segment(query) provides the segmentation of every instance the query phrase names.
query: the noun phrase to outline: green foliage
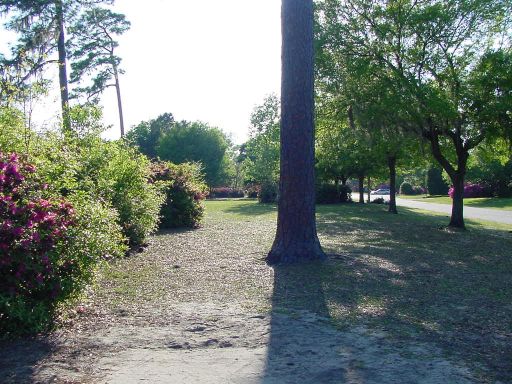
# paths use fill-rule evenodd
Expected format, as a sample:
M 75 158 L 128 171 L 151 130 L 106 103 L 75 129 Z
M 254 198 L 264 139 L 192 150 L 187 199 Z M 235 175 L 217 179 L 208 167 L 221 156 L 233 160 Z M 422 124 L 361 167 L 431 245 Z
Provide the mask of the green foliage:
M 148 235 L 157 228 L 160 208 L 164 198 L 158 185 L 148 183 L 150 172 L 150 163 L 148 159 L 122 141 L 110 142 L 104 141 L 100 135 L 103 129 L 99 121 L 101 114 L 98 108 L 93 106 L 71 108 L 69 114 L 74 133 L 63 136 L 51 132 L 38 138 L 28 150 L 27 155 L 37 167 L 41 179 L 48 184 L 51 192 L 56 196 L 73 196 L 74 194 L 87 195 L 89 199 L 103 201 L 107 206 L 117 210 L 119 221 L 125 236 L 132 245 L 143 243 Z
M 19 111 L 12 108 L 4 107 L 0 106 L 0 150 L 8 151 L 21 152 L 27 149 L 27 145 L 33 135 L 30 131 L 25 128 L 22 114 Z
M 126 249 L 120 227 L 117 223 L 117 212 L 98 202 L 74 195 L 70 202 L 58 197 L 49 197 L 50 191 L 37 175 L 33 175 L 34 169 L 32 165 L 20 162 L 14 154 L 8 159 L 0 158 L 0 214 L 2 224 L 0 228 L 0 274 L 5 277 L 0 284 L 0 331 L 8 333 L 29 333 L 42 331 L 51 325 L 55 311 L 59 304 L 75 297 L 92 281 L 97 265 L 104 260 L 122 256 Z
M 255 107 L 251 115 L 251 128 L 250 126 L 251 138 L 243 145 L 243 163 L 246 175 L 246 182 L 257 184 L 268 184 L 277 183 L 279 178 L 280 144 L 280 122 L 279 101 L 275 95 L 272 95 L 267 97 L 261 105 Z
M 418 195 L 426 193 L 426 191 L 423 187 L 419 186 L 414 186 L 410 183 L 406 181 L 404 181 L 400 186 L 399 190 L 400 192 L 398 193 L 405 195 Z
M 427 190 L 430 195 L 447 195 L 449 187 L 447 183 L 443 180 L 442 170 L 436 167 L 430 167 L 427 172 Z
M 278 193 L 278 186 L 276 183 L 268 182 L 264 182 L 260 187 L 258 194 L 258 201 L 261 203 L 274 203 L 277 201 Z
M 329 183 L 321 183 L 316 185 L 316 204 L 328 204 L 347 203 L 352 201 L 351 196 L 352 189 L 347 185 L 337 185 Z
M 99 95 L 108 87 L 115 86 L 118 81 L 118 75 L 122 72 L 119 67 L 121 58 L 113 53 L 118 46 L 118 42 L 114 38 L 128 31 L 130 27 L 130 22 L 126 20 L 125 16 L 99 7 L 85 10 L 78 19 L 74 21 L 68 29 L 69 33 L 69 39 L 67 44 L 68 56 L 72 62 L 71 69 L 70 83 L 81 83 L 85 77 L 89 78 L 93 74 L 91 86 L 74 88 L 75 95 L 85 94 L 88 100 L 98 101 Z
M 316 204 L 335 204 L 341 202 L 338 186 L 334 184 L 323 183 L 316 186 Z
M 146 157 L 124 144 L 119 143 L 104 143 L 103 166 L 98 169 L 97 192 L 118 211 L 121 225 L 125 234 L 133 245 L 142 244 L 150 234 L 156 230 L 158 226 L 160 209 L 164 201 L 164 196 L 159 185 L 149 183 L 150 171 L 150 162 Z
M 178 165 L 166 162 L 152 163 L 151 169 L 152 171 L 152 181 L 157 183 L 159 182 L 164 184 L 165 200 L 160 212 L 161 216 L 160 228 L 169 228 L 186 227 L 195 228 L 199 226 L 204 214 L 204 207 L 202 202 L 206 197 L 208 188 L 204 181 L 200 165 L 195 163 L 184 163 Z
M 400 186 L 400 188 L 399 190 L 401 195 L 414 195 L 414 190 L 412 185 L 408 182 L 404 181 Z
M 227 152 L 230 143 L 227 137 L 220 129 L 213 127 L 201 122 L 189 122 L 183 121 L 174 124 L 172 128 L 163 134 L 159 142 L 157 149 L 158 156 L 163 160 L 178 164 L 189 162 L 198 162 L 202 164 L 205 179 L 209 187 L 213 187 L 225 184 L 228 178 L 226 171 L 226 164 L 230 162 Z
M 170 113 L 164 113 L 155 119 L 147 121 L 143 121 L 134 127 L 126 134 L 125 139 L 130 145 L 138 148 L 140 152 L 152 159 L 157 158 L 157 148 L 160 138 L 170 131 L 174 124 L 174 116 Z

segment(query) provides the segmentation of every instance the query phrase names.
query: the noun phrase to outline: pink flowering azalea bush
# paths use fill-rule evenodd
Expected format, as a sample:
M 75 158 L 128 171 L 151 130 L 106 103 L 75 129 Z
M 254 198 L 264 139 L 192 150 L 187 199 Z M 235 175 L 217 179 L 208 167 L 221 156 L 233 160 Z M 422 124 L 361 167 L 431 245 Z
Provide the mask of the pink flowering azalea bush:
M 58 304 L 78 293 L 85 283 L 91 280 L 93 267 L 98 263 L 97 250 L 98 236 L 91 235 L 85 244 L 80 239 L 85 223 L 81 222 L 71 203 L 61 198 L 48 197 L 46 185 L 38 183 L 33 166 L 20 160 L 17 154 L 7 154 L 0 153 L 0 331 L 10 333 L 30 332 L 43 330 L 50 325 L 54 310 Z
M 463 197 L 466 198 L 473 198 L 486 197 L 490 197 L 489 189 L 485 186 L 478 184 L 467 184 L 464 186 L 464 190 Z M 448 192 L 448 194 L 453 200 L 454 193 L 454 189 L 455 188 L 451 187 Z

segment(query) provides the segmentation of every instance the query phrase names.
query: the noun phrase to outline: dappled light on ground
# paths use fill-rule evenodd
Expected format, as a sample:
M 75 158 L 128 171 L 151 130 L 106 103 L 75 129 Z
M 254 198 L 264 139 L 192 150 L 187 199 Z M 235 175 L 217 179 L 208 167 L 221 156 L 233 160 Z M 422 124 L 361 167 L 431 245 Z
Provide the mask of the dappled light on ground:
M 102 270 L 100 278 L 80 312 L 72 311 L 63 319 L 63 329 L 33 345 L 35 349 L 22 359 L 17 358 L 23 349 L 15 343 L 1 345 L 7 353 L 0 356 L 0 375 L 13 384 L 31 375 L 34 381 L 46 382 L 56 375 L 74 381 L 96 378 L 102 382 L 121 382 L 128 379 L 144 379 L 155 383 L 215 382 L 274 383 L 320 383 L 359 382 L 367 384 L 426 381 L 464 383 L 506 381 L 510 374 L 512 308 L 509 301 L 512 294 L 512 262 L 509 254 L 512 244 L 510 233 L 469 224 L 470 231 L 445 231 L 444 217 L 403 210 L 401 215 L 388 215 L 385 207 L 353 204 L 317 207 L 319 235 L 329 257 L 325 263 L 269 267 L 263 261 L 275 235 L 276 206 L 257 204 L 254 200 L 208 201 L 206 223 L 198 230 L 162 232 L 153 237 L 146 252 L 134 254 Z

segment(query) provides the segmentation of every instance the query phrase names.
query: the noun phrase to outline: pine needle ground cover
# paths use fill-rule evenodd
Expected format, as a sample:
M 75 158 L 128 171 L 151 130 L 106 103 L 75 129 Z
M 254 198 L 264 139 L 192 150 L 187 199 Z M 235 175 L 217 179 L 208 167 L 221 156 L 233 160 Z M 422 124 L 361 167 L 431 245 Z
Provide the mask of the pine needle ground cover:
M 452 231 L 445 228 L 448 217 L 400 208 L 400 215 L 389 215 L 384 206 L 351 204 L 318 206 L 317 218 L 320 239 L 329 258 L 325 263 L 270 267 L 263 262 L 275 235 L 276 207 L 251 200 L 206 201 L 206 220 L 200 229 L 163 231 L 152 237 L 147 250 L 119 260 L 102 270 L 97 283 L 79 307 L 62 317 L 62 329 L 34 340 L 24 340 L 1 344 L 0 374 L 7 382 L 44 381 L 56 376 L 72 382 L 97 378 L 103 382 L 133 379 L 134 367 L 147 367 L 142 378 L 156 382 L 172 371 L 198 373 L 197 361 L 209 361 L 205 376 L 230 372 L 224 361 L 242 361 L 256 373 L 280 382 L 339 382 L 357 376 L 366 383 L 413 382 L 424 376 L 435 382 L 469 383 L 507 381 L 512 377 L 512 293 L 511 228 L 468 220 L 468 231 Z M 343 369 L 326 369 L 325 363 L 339 367 L 340 358 Z

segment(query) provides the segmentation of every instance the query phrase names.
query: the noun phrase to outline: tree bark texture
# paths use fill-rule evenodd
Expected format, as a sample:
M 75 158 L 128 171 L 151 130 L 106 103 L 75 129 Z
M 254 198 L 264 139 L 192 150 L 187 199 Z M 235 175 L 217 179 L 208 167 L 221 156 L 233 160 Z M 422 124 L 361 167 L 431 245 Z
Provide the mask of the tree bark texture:
M 314 60 L 313 41 L 313 0 L 282 0 L 282 77 L 281 100 L 281 131 L 280 192 L 278 206 L 278 219 L 276 236 L 271 250 L 267 257 L 268 264 L 293 263 L 312 260 L 324 259 L 325 255 L 321 248 L 316 229 L 315 212 L 314 137 L 314 103 L 313 84 L 314 80 L 313 65 Z
M 69 113 L 69 96 L 67 70 L 67 61 L 65 44 L 64 15 L 62 0 L 55 0 L 56 18 L 58 29 L 58 39 L 57 43 L 59 72 L 59 81 L 61 100 L 62 115 L 64 132 L 69 132 L 71 129 L 71 123 Z
M 396 156 L 392 155 L 388 155 L 388 162 L 389 174 L 390 190 L 390 194 L 389 207 L 388 212 L 395 214 L 398 214 L 396 203 Z

